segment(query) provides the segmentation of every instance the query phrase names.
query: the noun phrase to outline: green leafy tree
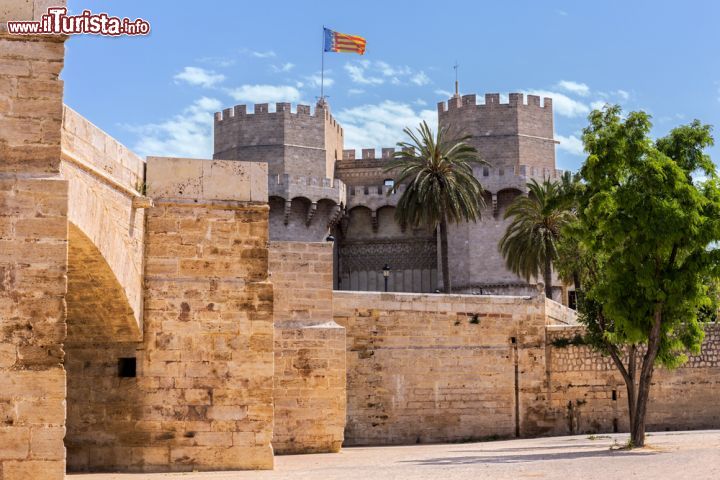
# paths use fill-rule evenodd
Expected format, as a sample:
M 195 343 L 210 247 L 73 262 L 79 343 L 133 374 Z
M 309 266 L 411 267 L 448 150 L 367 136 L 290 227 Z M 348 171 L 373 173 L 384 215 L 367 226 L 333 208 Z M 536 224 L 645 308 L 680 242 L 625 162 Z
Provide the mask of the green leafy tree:
M 400 184 L 406 187 L 397 205 L 395 212 L 396 219 L 401 225 L 424 226 L 434 230 L 439 227 L 440 232 L 443 286 L 446 293 L 451 293 L 451 285 L 448 261 L 448 223 L 477 221 L 484 206 L 483 189 L 480 183 L 473 174 L 473 165 L 482 165 L 487 164 L 479 156 L 477 150 L 467 142 L 468 136 L 458 138 L 450 135 L 446 129 L 440 129 L 436 137 L 426 122 L 422 122 L 416 132 L 404 129 L 411 141 L 397 143 L 401 150 L 394 153 L 394 159 L 388 164 L 386 171 L 395 173 L 395 192 Z
M 562 228 L 573 218 L 568 195 L 560 182 L 552 182 L 546 179 L 542 184 L 533 179 L 527 185 L 529 191 L 528 196 L 518 196 L 505 212 L 505 219 L 513 219 L 499 243 L 499 248 L 509 269 L 529 281 L 532 276 L 539 277 L 541 273 L 544 280 L 546 298 L 552 298 L 552 264 L 558 257 L 558 244 Z
M 714 316 L 717 311 L 717 285 L 719 253 L 713 246 L 720 238 L 720 191 L 714 165 L 703 150 L 713 143 L 710 127 L 697 121 L 674 129 L 667 136 L 654 141 L 649 136 L 651 125 L 649 116 L 643 112 L 632 112 L 623 118 L 619 106 L 606 106 L 602 111 L 592 111 L 583 139 L 588 156 L 581 170 L 582 183 L 577 195 L 578 219 L 566 230 L 577 248 L 573 268 L 580 269 L 583 282 L 583 298 L 580 302 L 580 319 L 587 327 L 587 339 L 591 345 L 610 356 L 626 383 L 632 446 L 641 447 L 645 441 L 645 419 L 655 364 L 672 368 L 684 363 L 688 351 L 698 353 L 703 339 L 703 319 Z

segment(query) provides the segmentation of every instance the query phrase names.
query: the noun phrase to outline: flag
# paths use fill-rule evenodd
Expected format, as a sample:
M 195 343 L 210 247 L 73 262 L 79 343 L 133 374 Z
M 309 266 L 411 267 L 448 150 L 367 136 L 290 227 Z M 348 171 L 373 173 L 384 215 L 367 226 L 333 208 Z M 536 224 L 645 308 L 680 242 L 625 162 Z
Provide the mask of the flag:
M 366 46 L 366 41 L 363 37 L 341 33 L 325 28 L 324 29 L 324 52 L 357 53 L 363 56 Z

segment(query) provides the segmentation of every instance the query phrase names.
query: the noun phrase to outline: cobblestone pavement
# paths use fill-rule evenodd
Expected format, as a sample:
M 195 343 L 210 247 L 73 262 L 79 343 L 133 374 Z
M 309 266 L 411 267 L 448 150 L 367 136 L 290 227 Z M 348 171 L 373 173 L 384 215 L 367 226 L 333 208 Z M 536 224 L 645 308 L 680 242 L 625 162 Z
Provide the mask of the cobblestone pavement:
M 67 480 L 182 480 L 309 479 L 328 480 L 453 479 L 515 479 L 536 478 L 569 480 L 646 479 L 658 480 L 671 479 L 720 480 L 720 430 L 708 431 L 650 433 L 647 448 L 625 451 L 612 449 L 627 441 L 627 434 L 573 436 L 474 443 L 391 447 L 361 447 L 347 448 L 338 454 L 319 454 L 284 456 L 276 457 L 275 471 L 153 474 L 76 474 L 67 476 Z

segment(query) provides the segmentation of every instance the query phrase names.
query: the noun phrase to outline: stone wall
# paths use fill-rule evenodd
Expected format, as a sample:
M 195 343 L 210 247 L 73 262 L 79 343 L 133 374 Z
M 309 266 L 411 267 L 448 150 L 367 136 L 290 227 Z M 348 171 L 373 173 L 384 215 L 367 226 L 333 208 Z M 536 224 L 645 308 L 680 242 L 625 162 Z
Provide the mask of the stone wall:
M 347 330 L 348 408 L 345 445 L 371 445 L 466 441 L 488 438 L 628 431 L 625 384 L 609 358 L 603 357 L 577 342 L 576 336 L 582 333 L 572 310 L 542 296 L 512 297 L 362 293 L 334 291 L 334 319 Z M 720 326 L 708 325 L 701 355 L 691 356 L 688 363 L 675 371 L 658 368 L 654 377 L 647 421 L 648 431 L 720 428 L 720 412 L 715 408 L 717 392 L 720 387 Z M 570 343 L 556 341 L 561 338 L 570 339 Z
M 64 38 L 48 37 L 11 36 L 6 33 L 6 21 L 39 19 L 47 2 L 10 0 L 0 5 L 0 347 L 0 480 L 63 479 L 65 467 L 65 451 L 62 440 L 65 433 L 65 372 L 62 365 L 64 354 L 62 344 L 66 335 L 65 304 L 67 257 L 67 182 L 59 177 L 63 82 L 58 78 L 64 63 Z
M 144 337 L 142 342 L 122 342 L 109 332 L 105 342 L 91 343 L 82 338 L 69 338 L 68 360 L 70 417 L 67 441 L 70 470 L 173 471 L 272 468 L 273 364 L 272 286 L 268 278 L 266 166 L 247 163 L 150 157 L 147 170 L 148 193 L 156 202 L 147 215 L 144 316 Z M 136 364 L 135 376 L 128 375 L 127 364 Z
M 145 211 L 138 207 L 137 199 L 142 199 L 145 161 L 70 108 L 65 105 L 63 113 L 62 148 L 63 161 L 61 167 L 62 177 L 69 181 L 69 201 L 68 219 L 88 237 L 103 256 L 122 287 L 133 316 L 135 321 L 135 340 L 139 340 L 142 327 L 143 272 L 143 243 L 145 223 Z M 85 305 L 75 305 L 76 309 L 92 308 L 91 302 Z
M 274 306 L 275 338 L 275 375 L 274 386 L 275 416 L 273 447 L 276 453 L 338 452 L 343 442 L 343 433 L 346 417 L 346 390 L 345 329 L 333 322 L 332 261 L 332 243 L 274 242 L 270 243 L 269 267 L 275 291 Z
M 333 298 L 335 321 L 347 328 L 348 412 L 345 445 L 405 444 L 478 440 L 490 437 L 507 437 L 539 434 L 547 428 L 541 407 L 544 403 L 545 300 L 541 297 L 509 297 L 365 293 L 336 291 Z
M 582 327 L 554 326 L 548 328 L 548 338 L 549 410 L 556 419 L 556 425 L 552 432 L 556 434 L 581 433 L 597 433 L 629 430 L 627 411 L 627 394 L 625 384 L 610 358 L 595 353 L 587 345 L 577 344 L 561 345 L 556 341 L 562 338 L 571 340 L 583 333 Z M 691 355 L 687 363 L 680 368 L 671 371 L 658 366 L 653 377 L 647 420 L 647 430 L 678 430 L 716 428 L 720 427 L 720 411 L 717 407 L 717 393 L 720 389 L 720 324 L 711 324 L 706 329 L 706 336 L 699 355 Z

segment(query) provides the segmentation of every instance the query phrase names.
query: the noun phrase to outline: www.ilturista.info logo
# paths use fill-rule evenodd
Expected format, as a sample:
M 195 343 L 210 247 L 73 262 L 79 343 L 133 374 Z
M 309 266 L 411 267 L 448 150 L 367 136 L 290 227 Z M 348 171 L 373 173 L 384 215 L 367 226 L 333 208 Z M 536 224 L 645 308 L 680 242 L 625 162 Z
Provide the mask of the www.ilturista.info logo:
M 88 10 L 84 10 L 80 15 L 67 15 L 67 7 L 50 7 L 45 15 L 41 17 L 40 21 L 7 21 L 7 27 L 8 33 L 22 35 L 47 35 L 91 34 L 109 36 L 134 35 L 147 35 L 150 31 L 150 23 L 141 18 L 133 20 L 127 18 L 122 18 L 111 16 L 105 13 L 94 14 Z

